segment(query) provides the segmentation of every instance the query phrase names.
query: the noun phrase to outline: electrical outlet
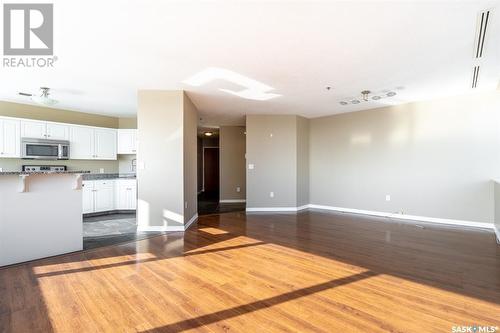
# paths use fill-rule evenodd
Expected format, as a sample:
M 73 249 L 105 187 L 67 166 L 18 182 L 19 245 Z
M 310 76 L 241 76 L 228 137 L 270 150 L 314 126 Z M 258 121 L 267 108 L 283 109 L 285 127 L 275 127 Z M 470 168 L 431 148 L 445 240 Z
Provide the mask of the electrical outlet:
M 236 188 L 236 192 L 239 192 L 237 193 L 241 192 L 241 188 L 239 186 L 237 187 Z
M 391 201 L 391 196 L 390 195 L 386 195 L 385 198 L 386 201 Z
M 188 207 L 188 203 L 186 200 L 185 205 L 185 209 L 189 208 Z
M 270 192 L 270 197 L 273 198 L 274 198 L 274 192 Z
M 3 168 L 0 168 L 0 172 L 3 172 Z
M 104 168 L 100 168 L 99 171 L 102 175 L 105 171 Z
M 253 168 L 254 170 L 254 164 L 249 164 L 248 167 L 248 169 L 252 170 Z

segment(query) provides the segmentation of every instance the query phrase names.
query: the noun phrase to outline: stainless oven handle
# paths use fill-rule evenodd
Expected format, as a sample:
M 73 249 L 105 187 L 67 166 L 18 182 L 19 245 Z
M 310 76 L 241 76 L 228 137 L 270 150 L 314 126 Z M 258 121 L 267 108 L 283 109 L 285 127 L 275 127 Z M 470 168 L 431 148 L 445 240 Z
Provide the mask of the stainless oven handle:
M 58 159 L 62 159 L 63 153 L 63 146 L 64 145 L 60 144 L 58 146 Z

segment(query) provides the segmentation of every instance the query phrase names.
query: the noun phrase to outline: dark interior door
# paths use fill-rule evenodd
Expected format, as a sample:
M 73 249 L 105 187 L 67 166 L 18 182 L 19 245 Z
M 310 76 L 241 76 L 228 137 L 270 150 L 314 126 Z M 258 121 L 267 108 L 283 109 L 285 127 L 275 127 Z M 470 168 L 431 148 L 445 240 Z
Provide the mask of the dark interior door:
M 204 190 L 207 192 L 219 192 L 219 148 L 204 148 Z

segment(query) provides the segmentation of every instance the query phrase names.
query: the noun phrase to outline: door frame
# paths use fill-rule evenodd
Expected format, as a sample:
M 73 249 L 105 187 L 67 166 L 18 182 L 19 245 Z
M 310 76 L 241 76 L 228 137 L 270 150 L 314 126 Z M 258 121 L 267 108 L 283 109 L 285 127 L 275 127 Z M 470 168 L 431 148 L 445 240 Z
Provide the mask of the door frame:
M 219 149 L 219 175 L 220 173 L 220 147 L 210 146 L 206 146 L 208 147 L 203 147 L 202 158 L 202 192 L 205 192 L 205 162 L 204 158 L 205 154 L 205 149 Z M 220 178 L 219 180 L 219 191 L 220 189 Z

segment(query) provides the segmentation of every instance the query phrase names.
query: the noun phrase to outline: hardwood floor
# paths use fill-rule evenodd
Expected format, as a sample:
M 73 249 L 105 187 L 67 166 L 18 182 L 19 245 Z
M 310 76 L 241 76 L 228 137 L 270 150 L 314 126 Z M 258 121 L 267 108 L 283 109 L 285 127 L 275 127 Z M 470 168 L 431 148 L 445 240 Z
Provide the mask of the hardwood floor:
M 273 215 L 234 213 L 201 217 L 198 224 L 184 234 L 174 233 L 131 243 L 33 262 L 0 270 L 0 332 L 321 332 L 451 332 L 453 326 L 471 325 L 500 326 L 500 246 L 496 245 L 493 233 L 387 222 L 381 218 L 311 211 L 297 214 L 277 214 Z

